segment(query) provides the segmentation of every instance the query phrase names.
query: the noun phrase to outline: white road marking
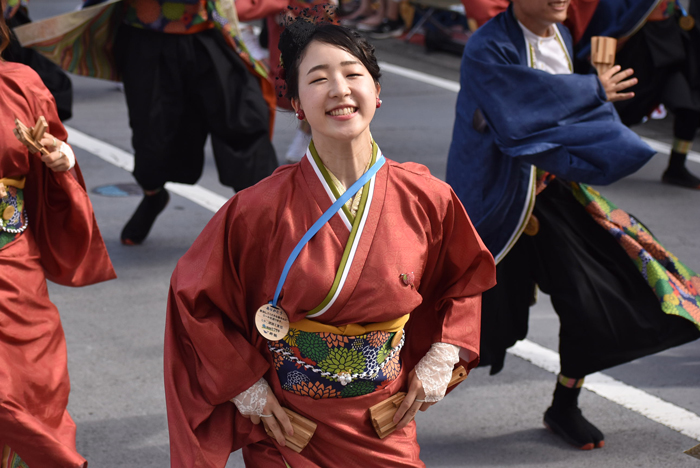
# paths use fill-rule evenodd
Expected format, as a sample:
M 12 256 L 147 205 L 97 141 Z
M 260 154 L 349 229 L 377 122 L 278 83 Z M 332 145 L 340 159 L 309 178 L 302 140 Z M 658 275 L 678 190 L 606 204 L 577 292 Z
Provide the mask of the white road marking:
M 599 372 L 586 377 L 584 388 L 650 419 L 696 440 L 700 440 L 700 416 L 641 390 L 616 380 Z M 71 127 L 66 127 L 71 144 L 99 157 L 111 164 L 131 172 L 134 166 L 134 156 L 130 153 L 90 136 Z M 559 374 L 559 354 L 528 340 L 517 342 L 508 352 L 554 374 Z M 166 183 L 167 189 L 215 213 L 225 204 L 227 199 L 199 185 L 189 185 L 174 183 Z M 459 83 L 380 61 L 380 67 L 384 71 L 455 92 L 459 92 Z M 648 138 L 642 139 L 655 150 L 664 153 L 670 152 L 670 145 Z M 692 151 L 687 159 L 700 163 L 700 154 Z
M 417 81 L 432 85 L 444 89 L 457 93 L 460 89 L 460 84 L 457 82 L 437 77 L 421 72 L 384 62 L 379 62 L 380 70 L 385 71 Z

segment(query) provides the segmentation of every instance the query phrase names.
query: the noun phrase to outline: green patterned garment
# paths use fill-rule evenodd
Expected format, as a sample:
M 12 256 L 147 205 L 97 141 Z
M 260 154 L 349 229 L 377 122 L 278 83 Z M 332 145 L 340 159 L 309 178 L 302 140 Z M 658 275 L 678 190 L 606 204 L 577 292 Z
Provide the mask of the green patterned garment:
M 644 225 L 629 214 L 617 207 L 598 192 L 585 184 L 571 183 L 574 196 L 585 208 L 595 221 L 607 230 L 625 250 L 660 301 L 662 310 L 667 314 L 680 316 L 692 322 L 700 329 L 700 276 L 681 262 L 658 241 Z
M 26 213 L 24 211 L 24 203 L 23 190 L 12 187 L 6 187 L 7 194 L 4 198 L 0 199 L 0 249 L 11 242 L 18 238 L 26 227 L 27 223 Z
M 0 463 L 1 468 L 28 468 L 28 466 L 10 446 L 0 444 L 0 448 L 2 448 Z

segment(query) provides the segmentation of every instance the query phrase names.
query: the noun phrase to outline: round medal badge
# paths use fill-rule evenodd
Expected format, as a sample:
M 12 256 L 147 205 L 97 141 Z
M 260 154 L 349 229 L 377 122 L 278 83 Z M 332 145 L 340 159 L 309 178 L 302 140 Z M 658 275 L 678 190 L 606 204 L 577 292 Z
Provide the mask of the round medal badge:
M 679 24 L 682 29 L 686 31 L 689 31 L 693 29 L 695 25 L 695 21 L 693 17 L 689 15 L 684 15 L 686 16 L 682 16 L 679 20 Z
M 286 314 L 282 309 L 271 304 L 265 304 L 257 310 L 255 317 L 256 328 L 263 337 L 271 341 L 278 341 L 285 337 L 289 330 L 289 320 Z

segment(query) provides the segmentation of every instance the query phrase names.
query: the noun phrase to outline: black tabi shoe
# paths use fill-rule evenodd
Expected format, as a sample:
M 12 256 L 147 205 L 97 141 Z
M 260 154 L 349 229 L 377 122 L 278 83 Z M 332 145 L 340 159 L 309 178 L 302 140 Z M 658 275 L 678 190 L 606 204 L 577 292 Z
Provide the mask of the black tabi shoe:
M 692 189 L 700 190 L 700 179 L 689 172 L 685 165 L 677 168 L 671 169 L 670 167 L 663 173 L 662 180 L 664 183 Z
M 581 388 L 567 388 L 558 382 L 552 405 L 544 414 L 544 423 L 545 427 L 571 445 L 581 450 L 590 450 L 604 447 L 605 443 L 603 433 L 583 416 L 578 406 L 578 396 Z
M 158 215 L 161 213 L 168 203 L 170 198 L 169 194 L 165 189 L 161 189 L 157 193 L 150 195 L 145 195 L 141 202 L 132 216 L 123 229 L 121 235 L 121 242 L 125 245 L 139 245 L 145 240 Z

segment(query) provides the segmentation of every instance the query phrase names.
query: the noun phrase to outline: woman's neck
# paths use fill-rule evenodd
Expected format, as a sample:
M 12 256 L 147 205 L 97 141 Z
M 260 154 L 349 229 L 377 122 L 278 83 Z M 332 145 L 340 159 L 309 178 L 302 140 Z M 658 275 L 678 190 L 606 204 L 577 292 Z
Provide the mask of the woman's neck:
M 347 189 L 362 176 L 372 155 L 372 143 L 369 130 L 353 140 L 345 142 L 340 142 L 336 140 L 327 140 L 323 138 L 317 138 L 313 136 L 314 145 L 321 160 L 326 168 L 332 172 L 335 176 Z

